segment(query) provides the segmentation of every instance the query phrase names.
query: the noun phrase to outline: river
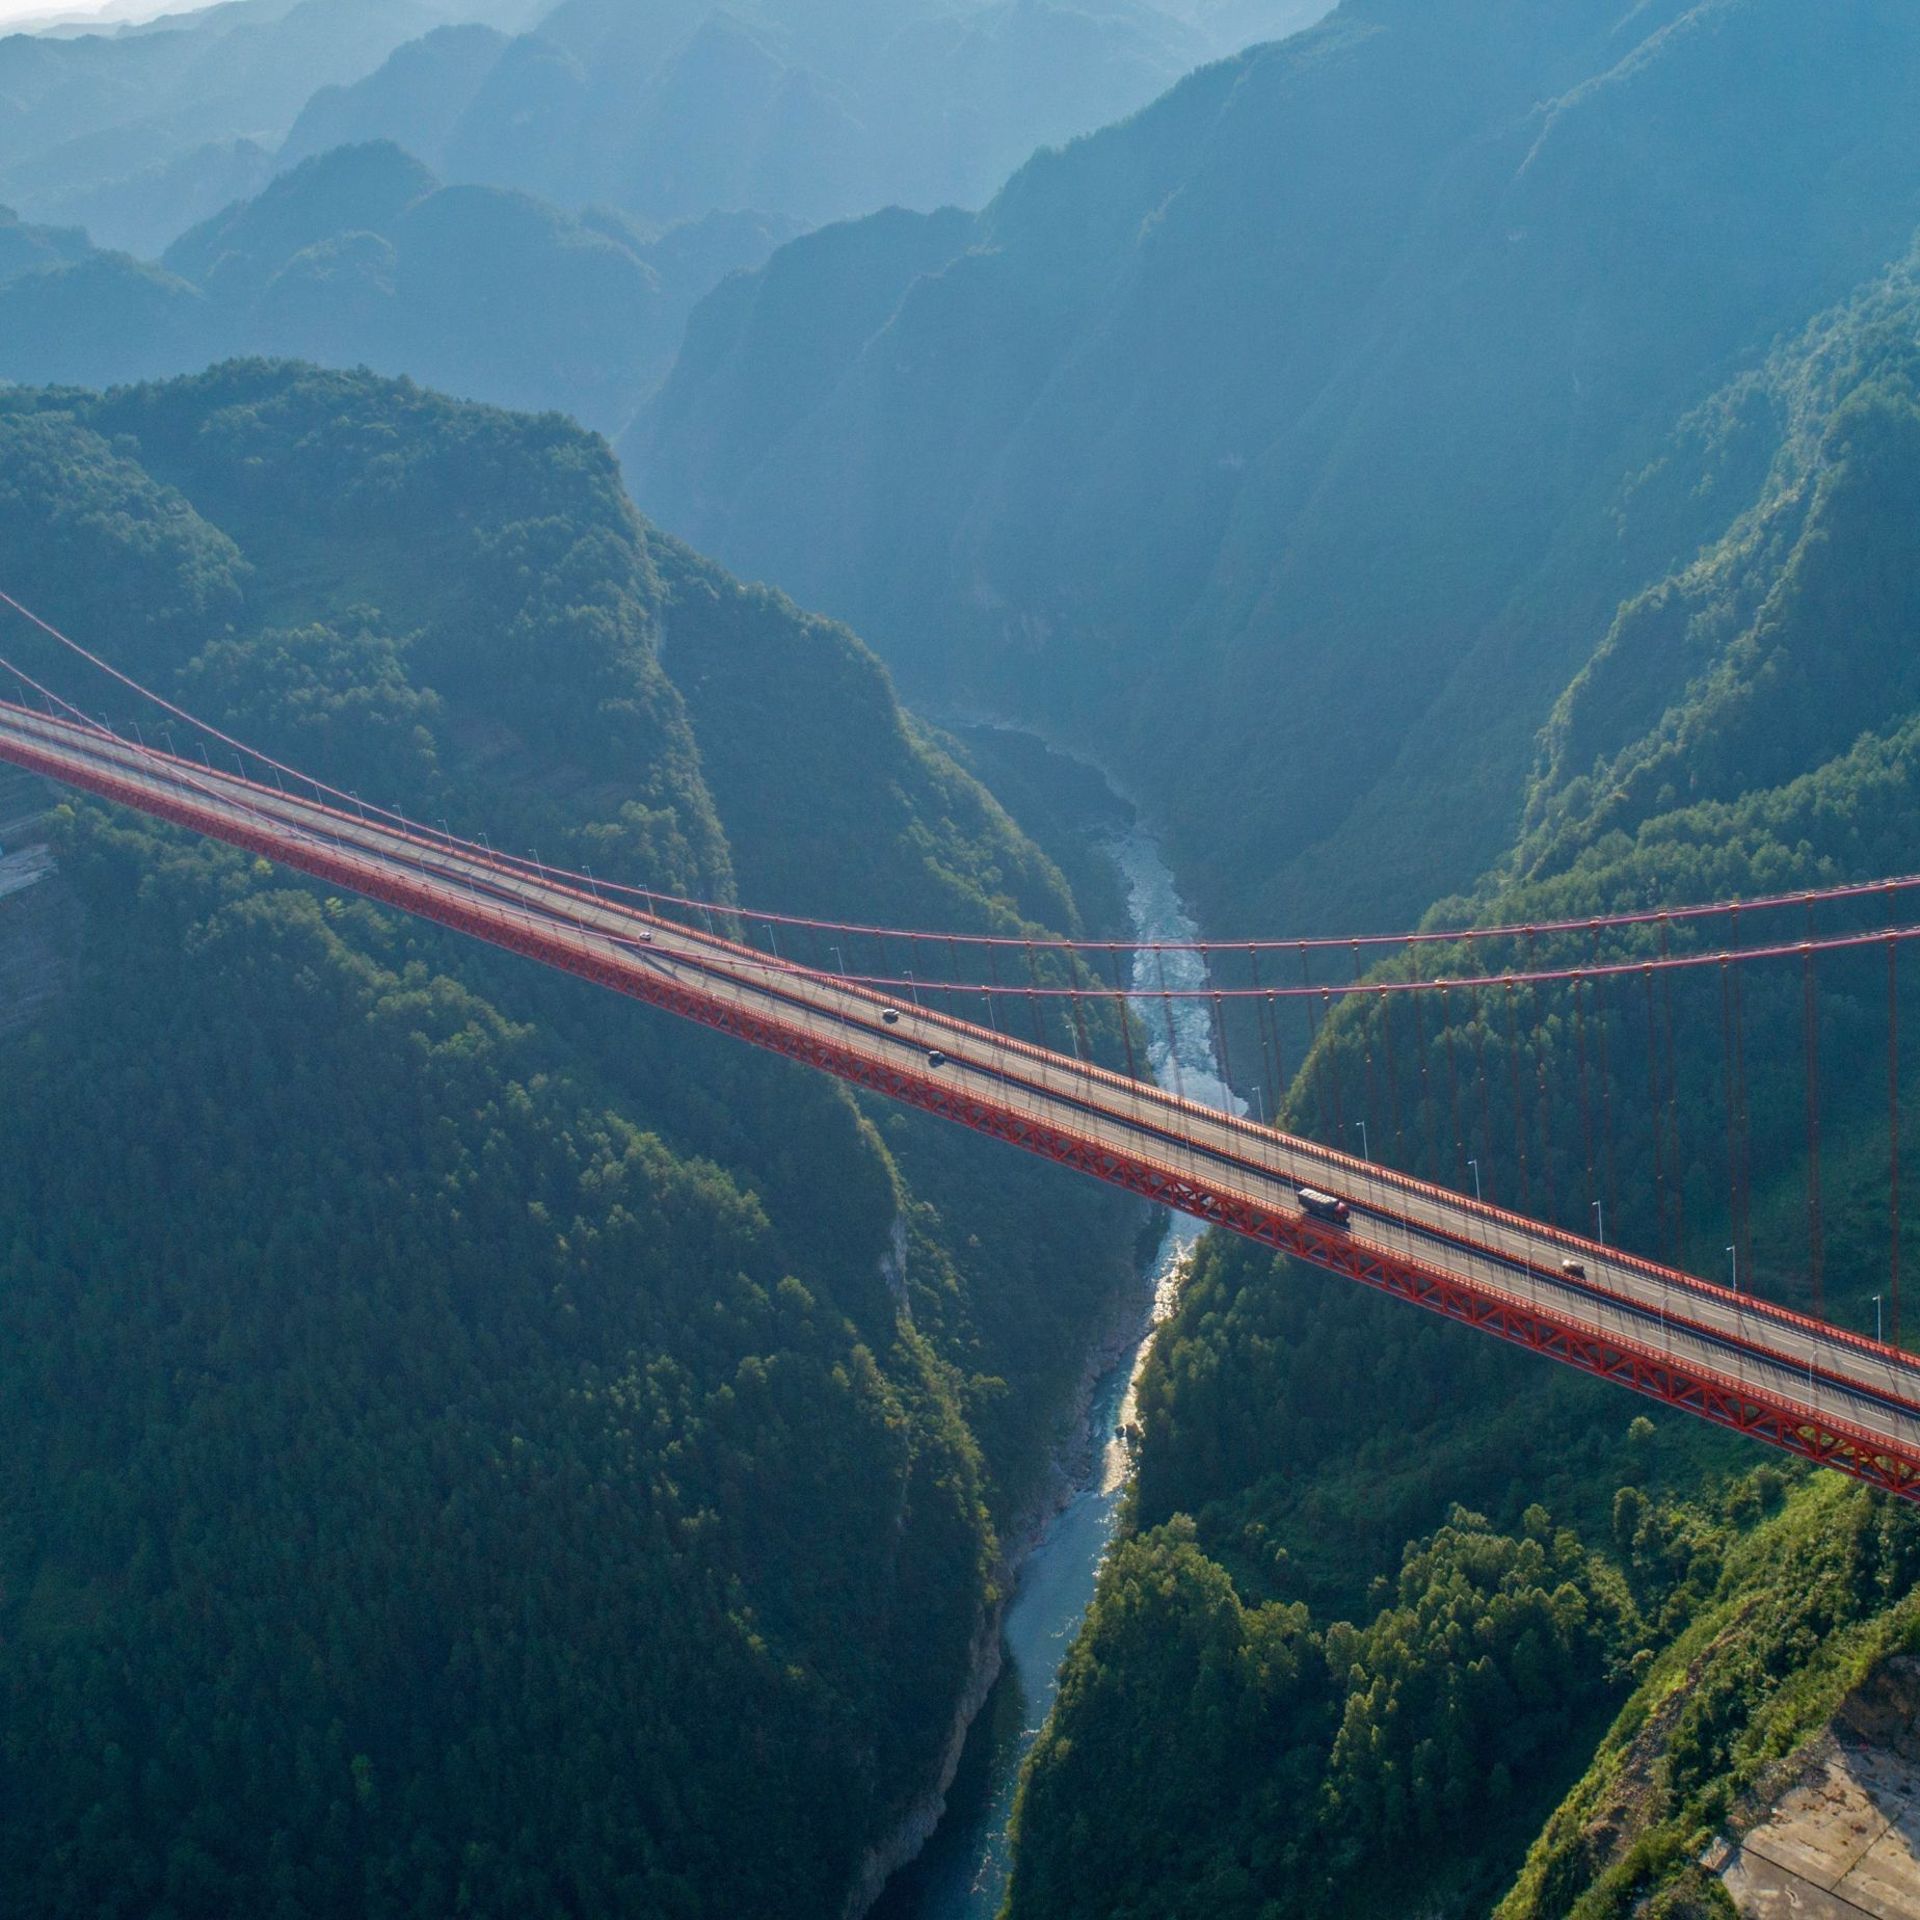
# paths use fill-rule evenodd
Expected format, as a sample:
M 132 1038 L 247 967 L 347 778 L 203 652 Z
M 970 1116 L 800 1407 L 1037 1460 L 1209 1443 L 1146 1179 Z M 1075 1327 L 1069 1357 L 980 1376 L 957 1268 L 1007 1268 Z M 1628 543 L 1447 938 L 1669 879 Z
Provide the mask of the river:
M 1010 1866 L 1008 1826 L 1019 1772 L 1054 1702 L 1062 1662 L 1089 1608 L 1102 1559 L 1112 1538 L 1131 1465 L 1125 1434 L 1152 1329 L 1171 1313 L 1201 1226 L 1172 1216 L 1153 1259 L 1153 1315 L 1136 1345 L 1097 1385 L 1091 1405 L 1092 1439 L 1088 1477 L 1052 1521 L 1022 1564 L 1004 1620 L 1004 1671 L 975 1726 L 943 1820 L 920 1859 L 895 1878 L 872 1920 L 993 1920 L 1004 1897 Z M 1160 1086 L 1206 1104 L 1246 1108 L 1222 1082 L 1204 1000 L 1166 1002 L 1144 997 L 1137 1011 L 1148 1033 L 1152 1071 Z M 1144 942 L 1193 940 L 1198 934 L 1153 836 L 1137 827 L 1114 839 L 1110 849 L 1126 884 L 1133 937 Z M 1204 983 L 1198 956 L 1134 953 L 1132 985 L 1143 996 Z

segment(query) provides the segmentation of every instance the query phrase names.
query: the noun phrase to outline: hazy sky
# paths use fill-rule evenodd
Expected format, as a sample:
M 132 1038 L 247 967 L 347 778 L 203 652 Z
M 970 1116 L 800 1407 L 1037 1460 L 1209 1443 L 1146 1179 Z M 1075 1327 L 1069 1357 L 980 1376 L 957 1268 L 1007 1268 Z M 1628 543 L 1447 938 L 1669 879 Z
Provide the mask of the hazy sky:
M 26 19 L 42 19 L 50 16 L 70 19 L 103 11 L 108 0 L 0 0 L 0 24 Z M 196 0 L 154 0 L 154 4 L 138 11 L 154 14 L 170 10 L 184 10 Z M 116 9 L 123 16 L 127 10 Z

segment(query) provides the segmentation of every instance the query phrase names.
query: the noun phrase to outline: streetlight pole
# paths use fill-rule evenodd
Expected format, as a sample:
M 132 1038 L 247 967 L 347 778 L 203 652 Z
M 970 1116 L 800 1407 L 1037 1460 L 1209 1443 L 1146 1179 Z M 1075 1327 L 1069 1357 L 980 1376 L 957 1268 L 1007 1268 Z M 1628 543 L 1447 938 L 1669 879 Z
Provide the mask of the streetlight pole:
M 1738 1272 L 1737 1245 L 1730 1245 L 1724 1250 L 1728 1253 L 1731 1263 L 1732 1289 L 1737 1297 L 1740 1291 Z
M 1250 1088 L 1255 1100 L 1259 1123 L 1264 1128 L 1266 1124 L 1266 1120 L 1263 1095 L 1261 1087 L 1257 1084 Z
M 1597 1244 L 1605 1246 L 1603 1201 L 1596 1200 L 1592 1203 L 1596 1221 L 1596 1231 L 1595 1236 Z
M 1476 1158 L 1469 1158 L 1468 1164 L 1473 1174 L 1476 1205 L 1482 1203 L 1482 1197 L 1480 1171 L 1480 1161 Z
M 1363 1159 L 1370 1163 L 1371 1159 L 1368 1139 L 1367 1122 L 1363 1120 L 1359 1120 L 1354 1123 L 1362 1137 Z
M 1872 1297 L 1876 1316 L 1876 1326 L 1875 1339 L 1877 1344 L 1883 1344 L 1882 1296 L 1877 1294 Z

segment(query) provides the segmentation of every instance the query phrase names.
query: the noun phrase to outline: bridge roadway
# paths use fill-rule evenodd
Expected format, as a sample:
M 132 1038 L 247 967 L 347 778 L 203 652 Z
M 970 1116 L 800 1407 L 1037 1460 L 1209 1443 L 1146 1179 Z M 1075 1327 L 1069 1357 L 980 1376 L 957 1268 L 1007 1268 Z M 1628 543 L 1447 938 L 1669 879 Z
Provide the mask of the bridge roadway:
M 771 957 L 398 825 L 356 816 L 0 703 L 0 758 L 189 827 L 720 1027 L 1067 1162 L 1293 1253 L 1915 1497 L 1920 1497 L 1920 1362 L 1892 1349 L 1275 1130 L 1175 1098 L 1155 1087 Z M 1302 1184 L 1341 1196 L 1353 1211 L 1348 1228 L 1326 1226 L 1304 1213 L 1297 1195 Z

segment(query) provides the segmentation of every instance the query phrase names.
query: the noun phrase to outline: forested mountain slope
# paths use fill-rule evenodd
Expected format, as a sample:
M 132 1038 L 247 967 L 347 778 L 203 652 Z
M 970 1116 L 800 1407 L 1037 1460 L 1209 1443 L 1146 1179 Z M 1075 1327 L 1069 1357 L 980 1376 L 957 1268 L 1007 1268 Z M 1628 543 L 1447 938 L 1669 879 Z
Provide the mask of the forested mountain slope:
M 1920 1535 L 1911 1511 L 1820 1476 L 1780 1475 L 1748 1449 L 1689 1425 L 1636 1423 L 1631 1402 L 1240 1248 L 1211 1253 L 1152 1361 L 1131 1545 L 1116 1558 L 1026 1788 L 1014 1914 L 1484 1913 L 1507 1891 L 1502 1920 L 1673 1920 L 1728 1911 L 1696 1862 L 1742 1794 L 1821 1723 L 1873 1662 L 1920 1644 Z M 1760 894 L 1920 867 L 1920 608 L 1913 500 L 1920 495 L 1920 290 L 1906 260 L 1795 334 L 1683 420 L 1610 507 L 1616 525 L 1671 515 L 1675 498 L 1719 523 L 1679 567 L 1640 582 L 1601 626 L 1543 730 L 1517 841 L 1468 896 L 1439 903 L 1434 923 L 1539 924 L 1642 905 Z M 1674 1126 L 1662 1151 L 1645 1120 L 1644 1041 L 1620 995 L 1527 997 L 1515 1076 L 1506 1026 L 1483 1013 L 1458 1030 L 1493 1090 L 1473 1138 L 1493 1197 L 1513 1198 L 1517 1141 L 1537 1207 L 1580 1228 L 1598 1181 L 1614 1237 L 1716 1275 L 1736 1242 L 1745 1287 L 1793 1306 L 1812 1306 L 1799 967 L 1752 973 L 1737 1004 L 1747 1081 L 1728 1117 L 1726 988 L 1715 978 L 1674 988 Z M 1876 951 L 1819 971 L 1826 1311 L 1869 1332 L 1888 1283 L 1888 957 Z M 1194 1769 L 1215 1785 L 1160 1829 L 1153 1810 L 1107 1803 L 1090 1785 L 1133 1764 L 1144 1696 L 1155 1698 L 1153 1779 Z M 1381 1051 L 1378 1017 L 1339 1016 L 1293 1089 L 1294 1124 L 1317 1126 L 1316 1079 Z M 1399 1158 L 1431 1177 L 1454 1180 L 1454 1148 L 1432 1112 L 1414 1112 Z M 1595 1172 L 1581 1045 L 1619 1128 L 1617 1172 Z M 1903 1125 L 1911 1127 L 1920 1059 L 1907 1033 L 1897 1059 Z M 1443 1085 L 1448 1042 L 1429 1023 L 1426 1057 L 1402 1068 Z M 1410 1829 L 1414 1847 L 1353 1844 Z
M 605 209 L 576 217 L 519 192 L 475 186 L 447 187 L 415 158 L 379 142 L 322 154 L 180 237 L 157 266 L 97 251 L 66 231 L 0 226 L 0 373 L 24 384 L 76 383 L 98 386 L 197 370 L 234 352 L 282 354 L 413 377 L 440 390 L 509 406 L 567 411 L 597 430 L 617 431 L 669 367 L 691 307 L 731 271 L 758 265 L 793 229 L 770 216 L 717 214 L 654 237 Z
M 486 951 L 83 803 L 57 828 L 61 881 L 82 911 L 76 979 L 58 1004 L 0 1043 L 0 1433 L 0 1785 L 9 1912 L 837 1914 L 936 1779 L 990 1623 L 997 1530 L 1026 1498 L 1088 1332 L 1126 1271 L 1127 1210 L 1035 1166 L 1005 1180 L 1001 1159 L 802 1074 Z M 1074 923 L 1059 873 L 895 706 L 879 666 L 850 636 L 736 584 L 635 519 L 605 447 L 557 419 L 520 419 L 371 379 L 254 363 L 108 397 L 14 392 L 0 400 L 0 577 L 16 592 L 196 708 L 346 785 L 632 881 L 726 895 L 744 877 L 791 904 L 878 892 L 912 915 L 1011 928 Z M 832 754 L 873 802 L 815 834 L 753 776 Z
M 1133 120 L 1030 163 L 971 227 L 808 236 L 698 313 L 676 374 L 622 448 L 642 506 L 732 564 L 857 621 L 916 690 L 1089 742 L 1172 821 L 1181 863 L 1219 924 L 1400 918 L 1473 879 L 1510 840 L 1534 737 L 1620 599 L 1715 533 L 1715 503 L 1674 491 L 1617 525 L 1603 511 L 1685 412 L 1904 250 L 1920 217 L 1920 17 L 1892 0 L 1666 0 L 1627 8 L 1606 0 L 1351 0 L 1316 29 L 1197 73 Z

